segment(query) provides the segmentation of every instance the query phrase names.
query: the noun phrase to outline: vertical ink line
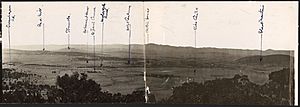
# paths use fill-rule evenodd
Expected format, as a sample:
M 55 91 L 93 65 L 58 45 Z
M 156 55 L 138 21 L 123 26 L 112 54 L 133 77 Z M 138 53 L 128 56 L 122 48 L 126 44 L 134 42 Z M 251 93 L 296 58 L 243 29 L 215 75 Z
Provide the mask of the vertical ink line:
M 195 37 L 194 44 L 196 49 L 197 44 L 196 46 L 197 37 L 196 34 L 196 30 L 194 30 Z
M 67 49 L 69 50 L 70 48 L 70 14 L 67 18 L 67 25 L 65 33 L 66 32 L 67 33 L 68 45 Z
M 70 50 L 70 34 L 68 32 L 68 50 Z
M 143 51 L 144 61 L 144 81 L 145 95 L 145 103 L 148 103 L 147 86 L 146 79 L 147 81 L 146 76 L 146 44 L 147 44 L 145 39 L 146 39 L 145 35 L 146 37 L 145 32 L 145 26 L 143 32 L 144 34 L 144 44 L 143 48 L 145 49 L 143 49 L 144 53 Z M 143 25 L 145 25 L 145 19 L 146 21 L 145 16 L 144 1 L 143 3 L 143 15 L 144 19 L 143 17 L 144 21 L 143 19 Z M 147 34 L 147 43 L 148 41 L 148 32 Z
M 87 57 L 86 55 L 87 60 L 86 58 L 86 63 L 88 63 L 88 59 L 89 61 L 88 56 L 89 52 L 88 49 L 89 51 L 88 47 L 89 49 L 88 43 L 89 39 L 88 36 L 89 38 L 89 33 L 87 29 L 86 31 L 87 45 L 86 44 L 87 52 Z M 87 7 L 86 21 L 86 27 L 88 27 L 88 9 L 90 8 Z M 87 65 L 87 66 L 88 66 L 89 65 Z
M 194 40 L 195 38 L 194 42 L 196 43 L 194 43 L 195 47 L 195 51 L 196 51 L 194 58 L 195 62 L 194 67 L 195 67 L 194 72 L 194 77 L 193 82 L 195 79 L 196 75 L 197 61 L 197 53 L 196 55 L 197 51 L 197 47 L 196 42 L 197 41 L 196 30 L 194 30 L 195 36 Z
M 262 55 L 263 49 L 262 51 L 263 44 L 262 40 L 263 42 L 262 38 L 263 40 L 262 36 L 263 38 L 263 34 L 261 32 L 261 44 L 260 57 L 260 61 L 262 61 Z
M 70 43 L 70 36 L 68 32 L 68 50 L 67 48 L 68 52 L 68 56 L 69 62 L 71 68 L 70 69 L 72 72 L 72 64 L 71 61 L 72 63 L 71 54 L 71 50 L 69 45 Z
M 72 70 L 72 62 L 71 64 L 72 61 L 70 53 L 71 53 L 70 44 L 70 34 L 68 32 L 68 47 L 69 53 L 68 51 L 69 56 L 68 54 L 69 58 L 69 63 L 71 67 L 71 72 Z
M 43 51 L 45 51 L 45 42 L 44 29 L 44 22 L 43 24 L 42 34 L 43 36 Z
M 69 14 L 66 19 L 67 19 L 67 25 L 65 33 L 67 34 L 67 43 L 68 57 L 68 61 L 70 65 L 71 69 L 70 67 L 70 71 L 72 71 L 72 65 L 71 61 L 72 63 L 71 55 L 70 40 L 70 19 L 71 15 Z
M 259 33 L 261 37 L 261 39 L 260 43 L 261 41 L 260 46 L 260 61 L 261 63 L 263 58 L 262 54 L 263 50 L 262 49 L 263 43 L 262 45 L 263 39 L 262 41 L 263 37 L 262 39 L 264 27 L 263 21 L 264 13 L 264 5 L 261 5 L 261 7 L 258 12 L 260 13 L 260 18 L 258 22 L 259 22 L 261 26 L 260 27 L 258 31 L 258 33 Z
M 7 24 L 8 32 L 9 46 L 9 60 L 8 64 L 11 69 L 12 62 L 11 61 L 11 39 L 10 41 L 11 37 L 9 36 L 11 36 L 10 32 L 11 26 L 11 11 L 12 13 L 11 9 L 11 5 L 9 5 L 9 11 L 8 15 L 9 13 L 8 18 L 8 26 Z
M 9 46 L 9 64 L 8 62 L 10 69 L 11 67 L 11 62 L 12 64 L 11 59 L 11 46 L 10 33 L 10 24 L 8 28 L 8 32 Z M 10 18 L 9 19 L 10 21 Z
M 43 29 L 42 27 L 42 29 L 43 43 L 43 51 L 45 51 L 45 41 L 44 28 L 44 22 L 45 21 L 41 21 Z M 41 19 L 43 20 L 42 9 L 41 11 Z M 43 4 L 42 7 L 43 9 Z
M 196 29 L 197 31 L 197 26 L 198 12 L 198 8 L 195 8 L 194 15 L 192 17 L 194 21 L 194 25 L 193 23 L 194 27 L 193 25 L 194 35 L 194 46 L 195 44 L 194 48 L 196 52 L 194 54 L 194 63 L 193 68 L 194 66 L 194 72 L 193 70 L 194 75 L 192 76 L 194 76 L 193 81 L 195 81 L 196 74 L 197 62 L 197 53 L 196 55 L 197 51 L 197 43 L 196 45 L 197 39 L 197 34 Z
M 96 61 L 96 57 L 95 53 L 96 55 L 95 50 L 95 17 L 96 7 L 94 7 L 93 10 L 93 15 L 91 17 L 91 21 L 92 25 L 90 26 L 92 26 L 90 30 L 91 32 L 92 37 L 93 35 L 93 70 L 95 73 L 96 68 L 96 64 L 95 66 Z
M 143 19 L 144 31 L 143 29 L 144 37 L 144 53 L 143 51 L 144 55 L 144 80 L 145 84 L 144 82 L 145 86 L 145 103 L 148 103 L 148 94 L 150 94 L 150 90 L 148 86 L 147 85 L 147 69 L 146 71 L 147 66 L 146 51 L 146 46 L 149 42 L 149 11 L 150 11 L 148 7 L 146 11 L 147 12 L 146 17 L 145 19 L 145 14 L 144 1 L 143 4 L 143 17 L 144 21 Z
M 68 41 L 69 47 L 68 45 L 69 53 L 69 58 L 70 62 L 69 62 L 71 66 L 71 72 L 72 70 L 72 62 L 71 64 L 72 60 L 72 59 L 70 54 L 72 50 L 71 51 L 70 44 L 70 34 L 68 32 Z
M 104 51 L 103 47 L 104 41 L 104 20 L 102 23 L 102 33 L 101 46 L 101 66 L 100 64 L 101 68 L 103 65 Z
M 89 55 L 88 47 L 89 49 L 88 42 L 89 37 L 88 39 L 89 36 L 88 33 L 89 35 L 88 31 L 88 29 L 86 35 L 87 39 L 87 43 L 86 41 L 87 45 L 86 46 L 87 50 L 87 54 L 86 59 L 87 57 L 86 62 L 87 64 L 88 62 L 88 53 Z
M 71 19 L 71 14 L 69 14 L 68 25 L 68 45 L 69 49 L 71 49 L 70 46 L 70 31 L 71 27 L 70 29 L 71 25 L 71 21 L 70 17 Z
M 87 5 L 87 8 L 85 9 L 87 9 L 85 13 L 85 17 L 84 15 L 85 19 L 85 23 L 83 28 L 84 28 L 83 34 L 84 33 L 86 33 L 86 50 L 87 48 L 86 53 L 87 51 L 86 56 L 86 63 L 88 63 L 88 38 L 89 40 L 88 35 L 88 29 L 87 31 L 88 23 L 88 16 L 89 8 Z M 88 66 L 87 65 L 87 67 L 88 67 Z
M 103 3 L 102 6 L 102 13 L 99 15 L 101 15 L 102 29 L 102 33 L 101 48 L 101 65 L 99 66 L 103 67 L 104 53 L 103 45 L 104 43 L 104 25 L 105 21 L 104 23 L 105 19 L 107 19 L 108 15 L 108 11 L 109 9 L 104 6 L 107 4 Z
M 96 68 L 95 63 L 96 59 L 95 50 L 95 35 L 93 35 L 94 47 L 93 46 L 94 59 L 94 72 Z
M 128 36 L 129 41 L 128 48 L 128 64 L 131 64 L 131 43 L 130 45 L 131 39 L 130 41 L 131 37 L 131 25 L 129 21 L 130 19 L 130 11 L 131 5 L 129 5 L 128 10 L 127 14 L 126 12 L 126 17 L 124 18 L 126 22 L 126 31 L 128 31 L 128 35 L 129 37 Z
M 128 50 L 129 54 L 128 52 L 129 59 L 128 60 L 128 64 L 131 64 L 131 24 L 129 24 L 129 46 L 128 44 L 129 48 L 129 52 Z

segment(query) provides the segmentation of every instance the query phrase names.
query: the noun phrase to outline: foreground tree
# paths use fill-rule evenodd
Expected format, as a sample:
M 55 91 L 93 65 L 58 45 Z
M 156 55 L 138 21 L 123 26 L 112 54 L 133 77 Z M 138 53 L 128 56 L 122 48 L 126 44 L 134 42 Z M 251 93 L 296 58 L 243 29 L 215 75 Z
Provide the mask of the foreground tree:
M 106 91 L 102 91 L 101 85 L 97 83 L 91 79 L 87 79 L 87 74 L 82 73 L 80 74 L 76 72 L 70 76 L 66 74 L 63 76 L 58 76 L 57 79 L 56 86 L 42 85 L 35 85 L 30 82 L 26 81 L 19 81 L 15 83 L 6 84 L 2 83 L 2 87 L 6 87 L 2 97 L 4 99 L 0 102 L 7 103 L 144 103 L 145 101 L 144 95 L 144 91 L 137 90 L 132 92 L 132 94 L 123 95 L 119 93 L 111 93 Z M 21 78 L 20 74 L 15 73 L 11 73 L 4 71 L 9 77 L 17 78 L 17 77 Z M 149 94 L 151 102 L 155 102 L 155 97 Z M 24 75 L 26 74 L 21 74 Z
M 185 83 L 178 87 L 174 87 L 173 93 L 170 97 L 161 101 L 160 103 L 173 103 L 180 104 L 184 103 L 193 104 L 210 104 L 233 105 L 288 105 L 292 104 L 294 96 L 289 96 L 294 93 L 289 93 L 293 86 L 289 85 L 289 82 L 291 82 L 290 75 L 290 69 L 284 69 L 282 70 L 273 72 L 269 75 L 270 79 L 270 82 L 263 85 L 258 85 L 251 82 L 246 75 L 236 75 L 232 78 L 228 78 L 212 80 L 201 83 L 192 82 L 190 83 Z

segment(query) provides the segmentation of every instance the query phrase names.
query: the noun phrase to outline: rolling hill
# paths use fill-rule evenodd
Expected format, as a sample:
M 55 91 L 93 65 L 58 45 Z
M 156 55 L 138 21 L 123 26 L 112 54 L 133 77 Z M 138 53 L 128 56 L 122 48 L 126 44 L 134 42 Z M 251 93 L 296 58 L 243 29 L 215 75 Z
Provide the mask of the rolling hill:
M 273 54 L 275 55 L 267 55 L 262 57 L 263 59 L 260 64 L 278 65 L 290 65 L 290 63 L 293 64 L 294 58 L 294 57 L 287 55 L 277 54 Z M 259 62 L 260 58 L 260 56 L 256 55 L 254 56 L 250 56 L 241 58 L 235 61 L 242 64 L 259 64 L 256 62 Z
M 211 62 L 231 62 L 246 57 L 251 56 L 255 56 L 260 54 L 260 50 L 237 49 L 214 48 L 201 48 L 183 47 L 179 47 L 166 45 L 150 44 L 146 44 L 146 53 L 147 59 L 172 59 L 191 60 L 196 58 L 198 60 Z M 46 47 L 48 54 L 66 54 L 63 52 L 71 52 L 75 55 L 81 55 L 86 54 L 87 50 L 85 45 L 71 45 L 71 50 L 66 49 L 67 45 L 47 45 Z M 109 57 L 120 57 L 124 58 L 128 57 L 128 45 L 117 44 L 107 45 L 109 44 L 103 46 L 104 54 Z M 25 46 L 15 46 L 16 48 L 12 50 L 12 53 L 17 53 L 21 52 L 32 53 L 41 52 L 40 45 L 27 45 Z M 132 44 L 131 48 L 132 58 L 143 58 L 144 45 L 140 44 Z M 272 55 L 283 55 L 294 56 L 294 52 L 286 50 L 269 50 L 263 51 L 263 56 Z M 96 45 L 96 55 L 101 55 L 101 45 Z M 88 52 L 91 53 L 93 52 L 93 46 L 90 44 Z M 3 53 L 8 53 L 8 49 L 3 49 Z

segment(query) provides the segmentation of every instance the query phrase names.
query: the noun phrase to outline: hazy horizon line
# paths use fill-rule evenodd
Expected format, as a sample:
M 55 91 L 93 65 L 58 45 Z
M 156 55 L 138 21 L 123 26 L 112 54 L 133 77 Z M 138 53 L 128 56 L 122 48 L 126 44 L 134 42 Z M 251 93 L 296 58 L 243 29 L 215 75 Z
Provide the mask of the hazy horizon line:
M 224 49 L 229 49 L 246 50 L 253 50 L 260 51 L 260 49 L 248 48 L 241 48 L 225 47 L 216 47 L 210 46 L 207 46 L 203 47 L 195 47 L 197 48 L 195 49 L 207 48 Z M 147 45 L 155 45 L 168 46 L 173 47 L 190 48 L 196 48 L 192 46 L 180 46 L 176 45 L 164 44 L 151 43 L 147 43 Z M 282 51 L 294 51 L 296 50 L 288 49 L 274 49 L 270 48 L 268 49 L 263 49 L 263 51 L 271 50 Z M 10 45 L 14 47 L 25 46 L 42 46 L 42 44 L 29 44 L 27 45 Z M 46 44 L 48 45 L 44 45 L 47 46 L 66 46 L 69 44 Z M 127 45 L 129 44 L 114 43 L 112 44 L 102 44 L 104 45 Z M 86 46 L 86 44 L 70 44 L 70 46 L 75 45 L 79 45 Z M 130 44 L 133 45 L 144 45 L 146 44 L 133 43 L 135 44 Z M 8 49 L 8 47 L 3 47 L 3 44 L 2 46 L 2 50 L 4 49 Z M 93 44 L 89 44 L 88 46 L 93 46 Z M 101 44 L 96 44 L 96 46 L 101 45 Z M 10 48 L 12 49 L 16 49 L 16 48 Z M 18 50 L 23 50 L 21 49 L 17 49 Z

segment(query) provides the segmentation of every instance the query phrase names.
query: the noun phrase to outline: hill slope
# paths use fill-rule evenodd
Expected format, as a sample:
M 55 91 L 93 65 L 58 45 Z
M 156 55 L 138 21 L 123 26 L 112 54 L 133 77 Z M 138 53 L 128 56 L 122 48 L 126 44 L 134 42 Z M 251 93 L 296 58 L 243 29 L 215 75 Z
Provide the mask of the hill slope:
M 230 62 L 244 57 L 251 56 L 259 55 L 261 51 L 257 50 L 234 49 L 214 48 L 201 48 L 183 47 L 179 47 L 166 45 L 148 44 L 146 46 L 146 51 L 147 59 L 165 59 L 163 58 L 181 59 L 185 60 L 197 58 L 202 60 L 203 61 L 207 61 L 222 62 L 227 61 L 225 62 Z M 114 57 L 127 57 L 128 55 L 128 45 L 118 44 L 107 44 L 103 46 L 104 48 L 103 50 L 106 55 Z M 135 58 L 143 58 L 144 46 L 145 45 L 139 44 L 133 44 L 131 45 L 131 49 L 132 57 Z M 20 52 L 20 50 L 29 50 L 25 52 L 34 51 L 38 52 L 41 51 L 41 50 L 39 45 L 28 45 L 24 46 L 15 46 L 17 50 L 12 50 L 13 53 L 18 52 Z M 68 52 L 70 51 L 65 48 L 68 46 L 64 45 L 46 45 L 46 49 L 53 53 L 58 52 Z M 287 55 L 293 56 L 294 52 L 293 51 L 279 50 L 267 50 L 262 52 L 264 56 L 269 55 L 274 55 L 278 54 Z M 83 54 L 87 52 L 86 46 L 84 45 L 71 45 L 71 52 L 75 52 Z M 101 54 L 101 45 L 97 45 L 95 46 L 96 50 L 95 49 L 97 55 Z M 93 46 L 91 45 L 90 44 L 88 52 L 91 53 L 93 52 Z M 7 49 L 3 49 L 3 53 L 8 53 Z
M 288 55 L 276 54 L 272 55 L 263 56 L 263 59 L 260 64 L 278 65 L 290 65 L 290 63 L 293 63 L 294 59 L 295 58 Z M 260 56 L 256 55 L 254 56 L 250 56 L 241 58 L 235 61 L 242 64 L 258 64 L 257 62 L 261 61 L 260 60 Z

